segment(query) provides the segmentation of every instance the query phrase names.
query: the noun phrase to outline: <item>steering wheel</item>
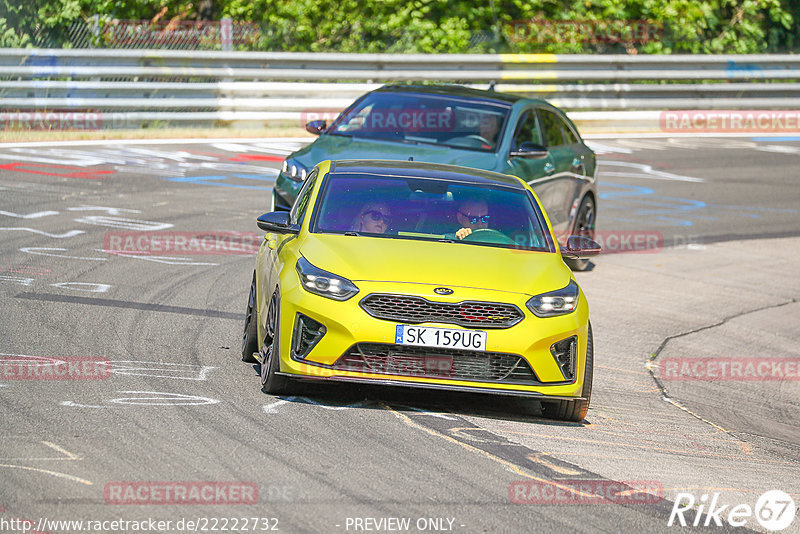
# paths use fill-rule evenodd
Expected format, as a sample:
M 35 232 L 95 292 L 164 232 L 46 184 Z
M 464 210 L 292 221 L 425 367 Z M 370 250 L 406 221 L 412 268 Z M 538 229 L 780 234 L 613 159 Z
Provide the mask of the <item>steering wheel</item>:
M 476 139 L 487 145 L 488 145 L 493 148 L 494 144 L 493 143 L 481 136 L 477 134 L 474 134 L 470 135 L 464 136 L 469 139 Z
M 483 228 L 481 229 L 476 229 L 462 240 L 466 242 L 477 242 L 497 244 L 514 244 L 515 242 L 505 234 L 497 230 L 489 228 Z

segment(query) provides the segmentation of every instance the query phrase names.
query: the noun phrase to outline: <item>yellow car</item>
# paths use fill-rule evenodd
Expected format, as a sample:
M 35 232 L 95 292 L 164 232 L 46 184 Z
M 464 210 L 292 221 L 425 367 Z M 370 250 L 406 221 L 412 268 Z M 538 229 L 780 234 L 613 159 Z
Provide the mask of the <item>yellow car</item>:
M 297 380 L 324 380 L 525 396 L 541 401 L 545 416 L 580 422 L 587 412 L 591 393 L 593 352 L 588 303 L 562 258 L 583 258 L 599 253 L 599 245 L 585 237 L 573 237 L 560 249 L 547 217 L 531 188 L 518 178 L 491 172 L 430 163 L 367 160 L 322 162 L 309 173 L 291 211 L 270 212 L 258 218 L 258 226 L 267 233 L 258 253 L 247 307 L 242 350 L 243 360 L 260 363 L 263 391 L 274 394 L 289 394 Z

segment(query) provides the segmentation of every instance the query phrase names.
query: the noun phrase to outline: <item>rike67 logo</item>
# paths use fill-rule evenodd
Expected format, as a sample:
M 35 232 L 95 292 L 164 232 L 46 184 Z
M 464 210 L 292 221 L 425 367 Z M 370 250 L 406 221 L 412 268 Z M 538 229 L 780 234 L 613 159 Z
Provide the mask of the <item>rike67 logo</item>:
M 780 490 L 770 490 L 761 495 L 758 499 L 753 509 L 749 504 L 725 505 L 719 505 L 720 493 L 716 492 L 712 495 L 702 494 L 698 500 L 692 493 L 678 493 L 668 520 L 668 526 L 676 525 L 697 527 L 724 526 L 740 527 L 744 526 L 754 517 L 764 529 L 775 532 L 784 530 L 793 523 L 796 513 L 796 504 L 790 495 Z

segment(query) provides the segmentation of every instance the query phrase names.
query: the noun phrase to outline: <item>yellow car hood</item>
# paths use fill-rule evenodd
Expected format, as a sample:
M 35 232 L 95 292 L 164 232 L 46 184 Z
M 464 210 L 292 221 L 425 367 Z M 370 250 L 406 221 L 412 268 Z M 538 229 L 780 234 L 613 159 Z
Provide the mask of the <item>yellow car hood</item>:
M 309 234 L 300 248 L 301 254 L 315 266 L 354 281 L 376 281 L 433 284 L 451 287 L 471 287 L 534 295 L 564 287 L 569 283 L 571 273 L 559 254 L 516 250 L 462 243 L 448 243 L 414 240 L 321 234 Z

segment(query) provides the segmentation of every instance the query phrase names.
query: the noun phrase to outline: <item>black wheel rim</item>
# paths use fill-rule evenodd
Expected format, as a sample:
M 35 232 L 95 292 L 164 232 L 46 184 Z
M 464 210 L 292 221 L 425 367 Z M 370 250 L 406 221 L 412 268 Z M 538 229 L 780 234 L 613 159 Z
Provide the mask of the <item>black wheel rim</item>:
M 595 221 L 594 223 L 595 216 L 593 203 L 587 200 L 584 204 L 578 216 L 577 226 L 576 224 L 577 235 L 586 236 L 592 238 L 594 237 L 595 229 Z
M 261 375 L 262 385 L 266 383 L 272 363 L 273 353 L 273 344 L 276 322 L 276 298 L 273 294 L 267 314 L 267 318 L 265 326 L 265 336 L 261 351 L 262 355 L 261 362 Z
M 250 325 L 253 319 L 253 312 L 255 305 L 255 300 L 256 290 L 255 281 L 254 279 L 251 285 L 247 308 L 242 339 L 242 353 L 247 349 L 248 331 L 250 329 Z

